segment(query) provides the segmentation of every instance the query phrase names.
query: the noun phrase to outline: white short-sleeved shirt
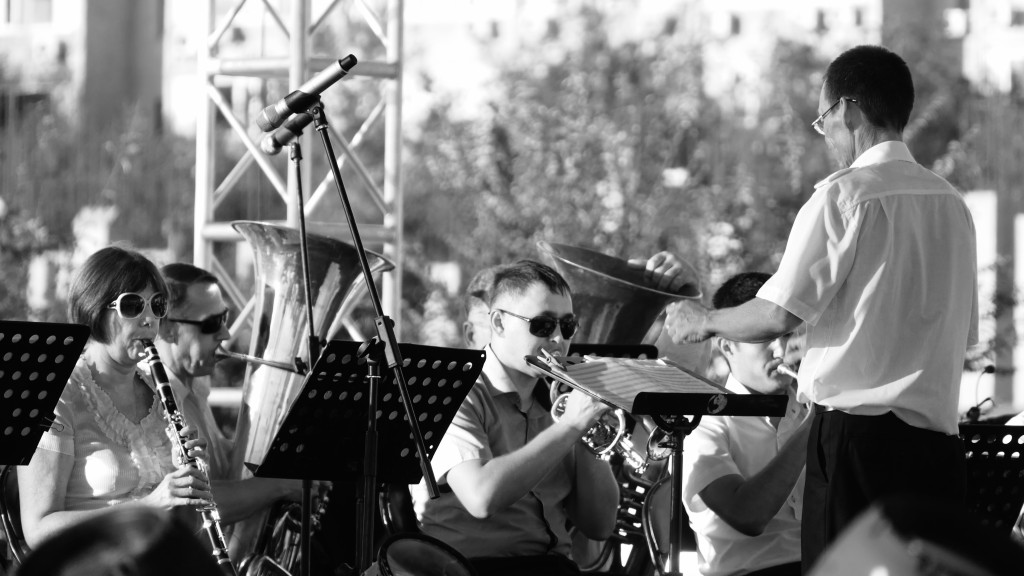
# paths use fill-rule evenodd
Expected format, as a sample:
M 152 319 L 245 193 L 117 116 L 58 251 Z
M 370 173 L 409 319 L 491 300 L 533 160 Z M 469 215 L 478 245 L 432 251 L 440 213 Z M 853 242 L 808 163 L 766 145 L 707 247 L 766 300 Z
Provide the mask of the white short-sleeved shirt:
M 804 476 L 802 471 L 787 501 L 759 536 L 748 536 L 734 529 L 704 503 L 699 493 L 714 481 L 725 476 L 737 474 L 749 479 L 765 468 L 776 456 L 808 414 L 807 407 L 796 401 L 795 394 L 790 393 L 785 416 L 776 429 L 767 417 L 703 417 L 699 426 L 684 440 L 683 463 L 683 503 L 696 537 L 700 573 L 704 576 L 740 575 L 753 571 L 800 561 L 800 523 L 802 511 Z M 730 375 L 726 385 L 727 391 L 738 394 L 750 394 L 747 389 Z
M 79 358 L 55 409 L 55 424 L 43 434 L 36 451 L 56 452 L 75 459 L 67 483 L 64 510 L 91 510 L 137 500 L 151 493 L 167 474 L 174 471 L 171 442 L 166 432 L 163 408 L 155 394 L 148 412 L 139 423 L 135 423 L 119 411 L 106 391 L 94 381 L 91 371 L 84 358 Z
M 797 214 L 778 272 L 759 290 L 758 297 L 781 306 L 808 324 L 806 351 L 799 372 L 799 398 L 854 414 L 879 415 L 891 411 L 909 425 L 951 434 L 957 433 L 957 405 L 960 380 L 967 346 L 977 343 L 978 306 L 976 241 L 973 219 L 960 193 L 944 180 L 916 163 L 904 143 L 890 140 L 865 151 L 849 169 L 839 171 L 817 185 L 813 195 Z

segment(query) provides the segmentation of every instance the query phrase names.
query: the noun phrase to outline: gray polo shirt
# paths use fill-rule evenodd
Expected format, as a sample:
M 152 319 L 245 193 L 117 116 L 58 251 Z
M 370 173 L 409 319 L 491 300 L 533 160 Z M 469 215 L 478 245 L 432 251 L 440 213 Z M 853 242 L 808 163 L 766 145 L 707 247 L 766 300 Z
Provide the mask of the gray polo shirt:
M 553 553 L 570 556 L 571 542 L 566 529 L 565 503 L 574 485 L 576 464 L 573 450 L 528 494 L 507 508 L 496 512 L 486 519 L 474 518 L 462 505 L 447 485 L 446 473 L 458 464 L 473 460 L 487 460 L 507 454 L 523 446 L 552 424 L 553 420 L 545 407 L 535 401 L 526 413 L 521 412 L 519 395 L 514 392 L 501 392 L 492 384 L 509 380 L 506 371 L 488 346 L 483 373 L 463 403 L 432 459 L 432 467 L 442 493 L 438 499 L 430 501 L 424 482 L 411 488 L 418 519 L 424 532 L 447 543 L 467 557 L 535 555 Z M 542 382 L 537 382 L 544 396 L 548 392 Z

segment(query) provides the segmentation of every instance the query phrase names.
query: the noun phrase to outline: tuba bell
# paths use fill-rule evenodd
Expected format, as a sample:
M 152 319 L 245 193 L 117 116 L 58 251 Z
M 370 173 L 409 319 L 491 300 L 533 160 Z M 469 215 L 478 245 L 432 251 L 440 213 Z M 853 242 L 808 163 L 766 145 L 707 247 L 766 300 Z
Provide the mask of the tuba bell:
M 232 462 L 233 478 L 252 477 L 242 463 L 261 464 L 304 379 L 302 374 L 287 368 L 296 365 L 296 359 L 310 359 L 307 338 L 309 331 L 306 311 L 299 232 L 289 227 L 261 222 L 237 221 L 232 224 L 253 249 L 255 269 L 253 323 L 248 357 L 262 361 L 248 363 L 243 389 Z M 345 320 L 365 292 L 358 252 L 348 243 L 314 234 L 307 234 L 314 330 L 319 338 L 328 340 L 339 334 Z M 298 507 L 278 504 L 272 513 L 264 512 L 235 524 L 231 539 L 232 557 L 242 559 L 238 572 L 243 575 L 295 573 L 298 560 Z M 367 259 L 373 274 L 393 269 L 394 265 L 381 255 L 367 251 Z
M 581 325 L 573 339 L 574 343 L 616 344 L 628 345 L 655 342 L 661 329 L 659 318 L 670 303 L 685 299 L 700 299 L 701 295 L 699 276 L 694 268 L 685 262 L 688 271 L 686 281 L 678 291 L 668 292 L 649 286 L 641 269 L 629 266 L 627 261 L 584 248 L 540 241 L 538 247 L 571 286 L 574 312 L 581 320 Z

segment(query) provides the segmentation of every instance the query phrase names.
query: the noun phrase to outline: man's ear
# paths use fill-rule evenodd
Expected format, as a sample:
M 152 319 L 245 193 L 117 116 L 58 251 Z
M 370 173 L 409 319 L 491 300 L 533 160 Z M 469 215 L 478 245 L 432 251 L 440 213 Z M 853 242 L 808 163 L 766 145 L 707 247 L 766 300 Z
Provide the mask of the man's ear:
M 497 310 L 490 310 L 489 323 L 493 335 L 503 334 L 504 329 L 503 322 L 503 315 Z
M 735 351 L 735 343 L 724 338 L 718 337 L 714 337 L 714 345 L 723 357 L 730 358 Z
M 844 100 L 842 105 L 844 106 L 843 121 L 846 128 L 852 132 L 867 123 L 862 110 L 857 104 Z
M 462 326 L 463 328 L 464 343 L 467 347 L 471 346 L 474 340 L 474 332 L 475 327 L 472 322 L 467 320 L 463 322 Z

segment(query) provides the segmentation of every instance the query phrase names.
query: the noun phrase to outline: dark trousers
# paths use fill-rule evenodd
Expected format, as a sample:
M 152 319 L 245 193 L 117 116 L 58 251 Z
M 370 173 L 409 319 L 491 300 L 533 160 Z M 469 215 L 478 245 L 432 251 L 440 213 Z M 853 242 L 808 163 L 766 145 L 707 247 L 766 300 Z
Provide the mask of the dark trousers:
M 959 437 L 910 426 L 891 413 L 879 416 L 857 416 L 838 411 L 816 413 L 809 437 L 801 533 L 803 570 L 807 573 L 824 550 L 854 518 L 882 496 L 910 493 L 960 504 L 964 503 L 966 476 L 964 447 Z
M 549 555 L 509 557 L 484 557 L 470 558 L 469 561 L 480 576 L 580 576 L 580 570 L 574 562 L 564 556 L 556 554 Z

